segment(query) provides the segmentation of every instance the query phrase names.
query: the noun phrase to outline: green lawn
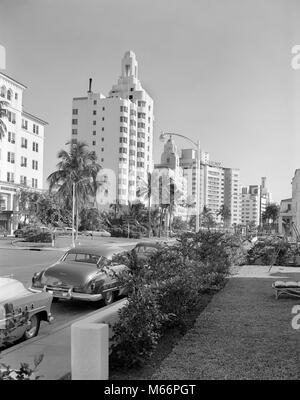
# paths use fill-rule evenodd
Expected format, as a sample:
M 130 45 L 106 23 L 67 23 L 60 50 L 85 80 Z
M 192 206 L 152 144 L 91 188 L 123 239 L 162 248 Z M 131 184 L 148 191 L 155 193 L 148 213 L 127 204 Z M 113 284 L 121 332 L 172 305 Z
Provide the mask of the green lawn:
M 300 378 L 299 358 L 300 340 L 300 330 L 292 330 L 291 323 L 292 317 L 291 310 L 293 306 L 300 303 L 300 298 L 281 298 L 276 301 L 271 285 L 275 278 L 272 279 L 263 276 L 258 278 L 254 277 L 237 277 L 231 278 L 223 290 L 216 294 L 205 310 L 199 315 L 194 326 L 179 342 L 161 364 L 158 370 L 152 375 L 152 379 L 296 379 Z M 284 274 L 289 279 L 276 278 L 278 280 L 300 280 L 300 274 Z M 275 276 L 281 276 L 277 272 Z

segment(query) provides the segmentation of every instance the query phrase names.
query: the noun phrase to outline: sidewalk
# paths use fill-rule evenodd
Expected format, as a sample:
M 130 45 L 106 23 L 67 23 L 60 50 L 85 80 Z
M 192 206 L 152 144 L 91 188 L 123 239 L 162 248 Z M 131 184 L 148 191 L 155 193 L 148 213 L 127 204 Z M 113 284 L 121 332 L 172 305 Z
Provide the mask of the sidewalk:
M 300 268 L 273 267 L 269 273 L 269 267 L 261 266 L 243 266 L 235 276 L 231 278 L 223 290 L 214 296 L 211 302 L 198 318 L 194 327 L 179 342 L 168 357 L 163 362 L 159 370 L 153 375 L 152 379 L 190 379 L 194 380 L 211 379 L 300 379 L 299 361 L 300 357 L 300 332 L 291 328 L 291 321 L 293 316 L 291 312 L 293 306 L 300 303 L 300 299 L 283 297 L 276 301 L 271 285 L 274 280 L 300 280 Z

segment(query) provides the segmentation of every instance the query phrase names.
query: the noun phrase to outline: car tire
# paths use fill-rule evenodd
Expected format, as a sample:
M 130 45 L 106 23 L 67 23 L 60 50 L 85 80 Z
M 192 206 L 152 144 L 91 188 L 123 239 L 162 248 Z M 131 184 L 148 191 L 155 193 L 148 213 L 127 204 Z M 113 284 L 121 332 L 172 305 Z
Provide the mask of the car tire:
M 105 305 L 105 306 L 110 305 L 114 302 L 115 294 L 113 291 L 108 291 L 103 294 L 103 301 Z
M 34 314 L 29 320 L 30 324 L 24 333 L 23 338 L 23 340 L 27 340 L 32 338 L 38 335 L 39 330 L 40 326 L 40 317 L 38 314 Z

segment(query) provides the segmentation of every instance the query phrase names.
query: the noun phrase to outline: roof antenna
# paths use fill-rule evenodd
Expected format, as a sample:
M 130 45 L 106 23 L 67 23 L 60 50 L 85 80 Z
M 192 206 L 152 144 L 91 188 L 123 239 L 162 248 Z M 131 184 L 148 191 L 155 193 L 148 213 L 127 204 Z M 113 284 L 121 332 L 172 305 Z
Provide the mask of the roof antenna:
M 92 84 L 92 78 L 89 78 L 89 88 L 88 93 L 91 93 L 93 91 L 91 90 Z

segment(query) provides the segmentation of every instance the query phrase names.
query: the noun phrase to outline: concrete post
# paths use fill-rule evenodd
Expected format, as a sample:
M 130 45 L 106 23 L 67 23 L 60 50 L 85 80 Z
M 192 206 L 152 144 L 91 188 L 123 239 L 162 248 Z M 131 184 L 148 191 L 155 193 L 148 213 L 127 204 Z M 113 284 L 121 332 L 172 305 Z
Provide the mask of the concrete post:
M 72 380 L 108 380 L 109 374 L 109 328 L 108 324 L 83 322 L 79 321 L 78 323 L 74 323 L 71 328 L 71 358 Z

